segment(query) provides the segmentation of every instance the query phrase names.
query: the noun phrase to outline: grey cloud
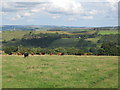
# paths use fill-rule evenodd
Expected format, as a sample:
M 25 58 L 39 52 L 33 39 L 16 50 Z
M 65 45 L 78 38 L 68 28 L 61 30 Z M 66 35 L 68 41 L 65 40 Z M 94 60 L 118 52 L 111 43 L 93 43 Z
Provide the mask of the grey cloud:
M 22 7 L 27 8 L 27 7 L 30 8 L 37 6 L 35 5 L 45 4 L 45 2 L 17 2 L 15 7 L 20 8 Z
M 45 4 L 45 2 L 18 2 L 10 3 L 12 2 L 8 3 L 7 3 L 9 7 L 4 6 L 4 5 L 3 3 L 2 10 L 4 12 L 16 12 L 22 10 L 30 10 L 36 6 L 39 5 Z
M 73 15 L 73 13 L 71 13 L 60 11 L 62 12 L 58 11 L 48 11 L 48 13 L 53 14 L 66 15 Z
M 69 10 L 71 9 L 67 10 L 64 10 L 64 8 L 71 8 L 69 7 L 62 7 L 62 5 L 59 7 L 58 5 L 56 9 L 56 5 L 55 7 L 54 4 L 50 2 L 8 2 L 7 4 L 9 5 L 5 6 L 7 5 L 4 6 L 3 4 L 2 11 L 4 12 L 15 13 L 21 11 L 26 11 L 32 13 L 34 13 L 30 10 L 35 10 L 39 12 L 40 10 L 44 12 L 46 12 L 50 14 L 54 14 L 53 15 L 55 14 L 64 15 L 71 15 L 76 14 L 75 10 Z M 68 2 L 68 5 L 65 6 L 69 6 L 69 4 Z M 72 3 L 73 2 L 70 3 L 71 5 Z M 79 8 L 79 5 L 78 6 Z M 77 9 L 78 11 L 78 8 Z
M 13 9 L 9 8 L 2 8 L 2 11 L 5 12 L 17 12 L 19 10 L 17 9 L 11 8 Z

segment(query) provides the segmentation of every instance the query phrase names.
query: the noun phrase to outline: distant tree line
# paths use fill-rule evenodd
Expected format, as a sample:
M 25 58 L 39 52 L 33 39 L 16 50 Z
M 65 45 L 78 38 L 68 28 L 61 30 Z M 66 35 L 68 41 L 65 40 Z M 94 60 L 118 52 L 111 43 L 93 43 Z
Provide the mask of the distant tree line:
M 72 48 L 52 48 L 54 49 L 46 48 L 25 48 L 25 47 L 21 45 L 17 47 L 12 46 L 3 48 L 3 49 L 5 53 L 10 55 L 13 54 L 18 53 L 18 52 L 22 54 L 24 54 L 26 52 L 30 54 L 34 53 L 35 54 L 43 53 L 48 54 L 52 53 L 53 54 L 57 55 L 59 53 L 64 53 L 66 55 L 80 55 L 84 54 L 84 51 L 80 49 Z

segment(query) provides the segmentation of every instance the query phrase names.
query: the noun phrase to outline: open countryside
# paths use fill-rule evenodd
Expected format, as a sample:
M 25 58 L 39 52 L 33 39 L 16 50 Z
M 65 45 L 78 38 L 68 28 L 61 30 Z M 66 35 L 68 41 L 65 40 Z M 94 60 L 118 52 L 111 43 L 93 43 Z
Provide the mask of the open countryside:
M 118 24 L 119 19 L 118 18 L 118 14 L 120 14 L 118 9 L 120 5 L 119 4 L 118 0 L 101 0 L 84 0 L 86 1 L 78 0 L 8 0 L 4 0 L 0 5 L 2 8 L 1 14 L 2 16 L 0 24 L 0 35 L 1 33 L 0 42 L 0 55 L 2 59 L 1 65 L 2 81 L 2 90 L 6 89 L 23 88 L 44 88 L 48 89 L 61 88 L 71 89 L 76 88 L 85 89 L 89 88 L 96 89 L 119 89 L 120 84 L 118 81 L 119 71 L 119 67 L 120 45 L 119 33 L 120 27 Z
M 92 28 L 94 29 L 88 29 L 84 30 L 84 31 L 80 29 L 76 31 L 64 31 L 62 28 L 61 31 L 31 31 L 29 30 L 25 31 L 21 30 L 17 31 L 3 31 L 2 33 L 3 37 L 1 41 L 2 41 L 3 45 L 2 57 L 3 63 L 2 61 L 3 69 L 3 88 L 58 88 L 117 88 L 118 86 L 118 51 L 119 50 L 115 51 L 118 46 L 115 45 L 117 45 L 116 41 L 117 37 L 118 34 L 98 34 L 101 32 L 100 28 L 96 29 Z M 29 55 L 26 57 L 23 56 L 26 51 Z M 109 46 L 110 45 L 116 46 L 113 49 Z M 102 53 L 101 49 L 105 51 L 106 51 L 106 53 Z M 114 30 L 108 30 L 106 32 L 111 32 Z M 107 45 L 107 48 L 102 48 L 106 46 L 103 45 Z M 113 31 L 117 32 L 117 29 Z M 108 44 L 109 45 L 103 43 L 110 43 Z M 109 51 L 106 50 L 109 49 Z M 42 42 L 43 44 L 40 43 Z M 36 44 L 38 43 L 39 45 Z

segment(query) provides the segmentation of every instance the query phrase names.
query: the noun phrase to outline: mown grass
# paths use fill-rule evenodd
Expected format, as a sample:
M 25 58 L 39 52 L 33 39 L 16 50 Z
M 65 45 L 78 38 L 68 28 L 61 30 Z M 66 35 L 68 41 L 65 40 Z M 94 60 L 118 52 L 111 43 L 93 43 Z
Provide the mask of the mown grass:
M 3 73 L 2 71 L 3 77 L 3 85 L 2 83 L 3 88 L 117 88 L 118 86 L 118 57 L 114 56 L 58 56 L 54 55 L 52 56 L 47 55 L 43 56 L 31 56 L 27 58 L 23 58 L 23 56 L 3 56 L 3 63 L 2 61 L 3 67 Z

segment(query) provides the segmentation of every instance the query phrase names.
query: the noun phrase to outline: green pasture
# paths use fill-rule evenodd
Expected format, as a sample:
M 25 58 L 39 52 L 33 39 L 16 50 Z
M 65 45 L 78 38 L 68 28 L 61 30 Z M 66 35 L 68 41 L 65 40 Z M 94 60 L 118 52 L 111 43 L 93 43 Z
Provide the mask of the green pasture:
M 2 34 L 2 39 L 7 41 L 13 39 L 13 38 L 20 39 L 26 34 L 27 34 L 31 31 L 3 31 Z
M 118 30 L 100 30 L 98 34 L 105 35 L 114 34 L 118 34 Z
M 96 44 L 97 44 L 98 40 L 102 37 L 98 37 L 94 38 L 88 38 L 84 40 L 90 41 Z
M 74 31 L 70 32 L 73 33 L 75 35 L 82 34 L 80 35 L 87 34 L 93 34 L 97 31 L 93 30 L 80 30 L 78 31 Z M 83 31 L 85 32 L 82 32 Z
M 59 56 L 55 55 L 49 56 L 50 55 L 46 55 L 44 56 L 30 56 L 26 58 L 25 58 L 22 56 L 3 56 L 2 59 L 2 76 L 3 78 L 2 83 L 2 87 L 5 88 L 117 88 L 118 86 L 118 57 L 116 56 L 72 56 L 74 55 L 68 56 Z

